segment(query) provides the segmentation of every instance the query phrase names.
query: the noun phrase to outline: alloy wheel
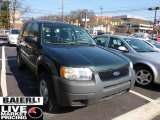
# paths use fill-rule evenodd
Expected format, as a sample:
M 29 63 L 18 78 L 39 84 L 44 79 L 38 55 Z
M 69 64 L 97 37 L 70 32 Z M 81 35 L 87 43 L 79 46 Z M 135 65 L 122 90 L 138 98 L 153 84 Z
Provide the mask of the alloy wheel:
M 136 82 L 139 84 L 143 86 L 145 86 L 151 83 L 152 81 L 152 75 L 149 71 L 145 70 L 139 70 L 136 74 Z
M 46 81 L 42 80 L 40 83 L 40 96 L 43 97 L 44 103 L 45 105 L 47 103 L 49 98 L 48 97 L 48 89 Z

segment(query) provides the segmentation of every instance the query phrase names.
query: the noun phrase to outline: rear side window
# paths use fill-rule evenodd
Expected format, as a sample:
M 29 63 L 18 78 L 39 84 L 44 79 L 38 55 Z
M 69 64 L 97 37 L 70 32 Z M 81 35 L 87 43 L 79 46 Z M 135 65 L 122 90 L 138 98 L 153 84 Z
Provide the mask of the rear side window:
M 32 37 L 38 38 L 38 24 L 37 23 L 33 23 L 28 32 L 29 37 L 30 36 L 34 36 Z
M 33 24 L 29 23 L 26 27 L 24 31 L 23 37 L 28 36 L 34 37 L 32 38 L 37 41 L 38 35 L 38 24 L 36 23 L 31 23 Z
M 20 30 L 11 30 L 11 34 L 19 34 L 20 32 Z
M 22 34 L 23 37 L 27 36 L 30 28 L 32 24 L 30 23 L 28 23 L 24 29 L 23 36 Z

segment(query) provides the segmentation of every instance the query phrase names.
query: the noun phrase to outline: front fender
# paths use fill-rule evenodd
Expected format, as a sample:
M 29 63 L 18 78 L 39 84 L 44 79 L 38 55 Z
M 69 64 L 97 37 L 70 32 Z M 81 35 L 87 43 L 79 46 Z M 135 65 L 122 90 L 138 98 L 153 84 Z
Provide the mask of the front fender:
M 47 57 L 38 56 L 40 57 L 37 59 L 37 63 L 36 67 L 37 65 L 36 69 L 36 73 L 38 76 L 38 66 L 42 65 L 43 67 L 49 71 L 52 75 L 57 76 L 58 76 L 58 72 L 55 64 L 53 60 Z
M 155 64 L 145 61 L 137 61 L 133 64 L 135 65 L 136 64 L 140 64 L 148 66 L 152 71 L 154 79 L 154 82 L 158 80 L 159 78 L 158 79 L 159 74 L 159 70 L 157 69 Z

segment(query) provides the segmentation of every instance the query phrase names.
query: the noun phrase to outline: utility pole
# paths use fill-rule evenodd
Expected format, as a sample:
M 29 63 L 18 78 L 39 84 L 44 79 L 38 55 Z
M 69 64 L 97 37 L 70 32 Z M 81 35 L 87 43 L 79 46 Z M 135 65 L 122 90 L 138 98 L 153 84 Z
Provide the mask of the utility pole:
M 85 12 L 85 28 L 87 28 L 87 18 L 88 20 L 87 16 L 88 12 L 87 14 L 87 9 Z
M 157 20 L 156 19 L 157 14 L 157 10 L 160 10 L 160 7 L 157 7 L 153 8 L 148 8 L 148 10 L 153 11 L 154 10 L 155 11 L 154 20 L 153 26 L 153 30 L 152 37 L 154 33 Z
M 103 6 L 100 6 L 101 16 L 100 26 L 100 30 L 102 30 L 102 18 Z
M 62 11 L 62 22 L 64 22 L 64 0 L 62 0 L 62 9 L 61 7 Z

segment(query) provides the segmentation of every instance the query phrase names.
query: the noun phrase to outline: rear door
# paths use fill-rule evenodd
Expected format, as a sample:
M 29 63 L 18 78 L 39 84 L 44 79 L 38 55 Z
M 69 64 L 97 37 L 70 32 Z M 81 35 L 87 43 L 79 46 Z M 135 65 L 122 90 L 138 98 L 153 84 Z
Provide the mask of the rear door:
M 36 68 L 36 64 L 39 54 L 40 56 L 40 50 L 38 45 L 38 41 L 40 41 L 40 35 L 39 26 L 40 28 L 39 23 L 36 22 L 32 24 L 29 31 L 29 36 L 32 36 L 33 40 L 32 38 L 33 41 L 29 42 L 25 42 L 27 43 L 27 47 L 28 51 L 27 49 L 29 56 L 29 61 L 32 67 L 34 73 Z
M 24 39 L 26 39 L 24 38 L 28 35 L 30 27 L 31 27 L 32 23 L 27 23 L 25 24 L 23 29 L 24 29 L 18 39 L 19 41 L 20 50 L 22 57 L 27 64 L 29 59 L 29 54 L 27 50 L 27 44 Z

